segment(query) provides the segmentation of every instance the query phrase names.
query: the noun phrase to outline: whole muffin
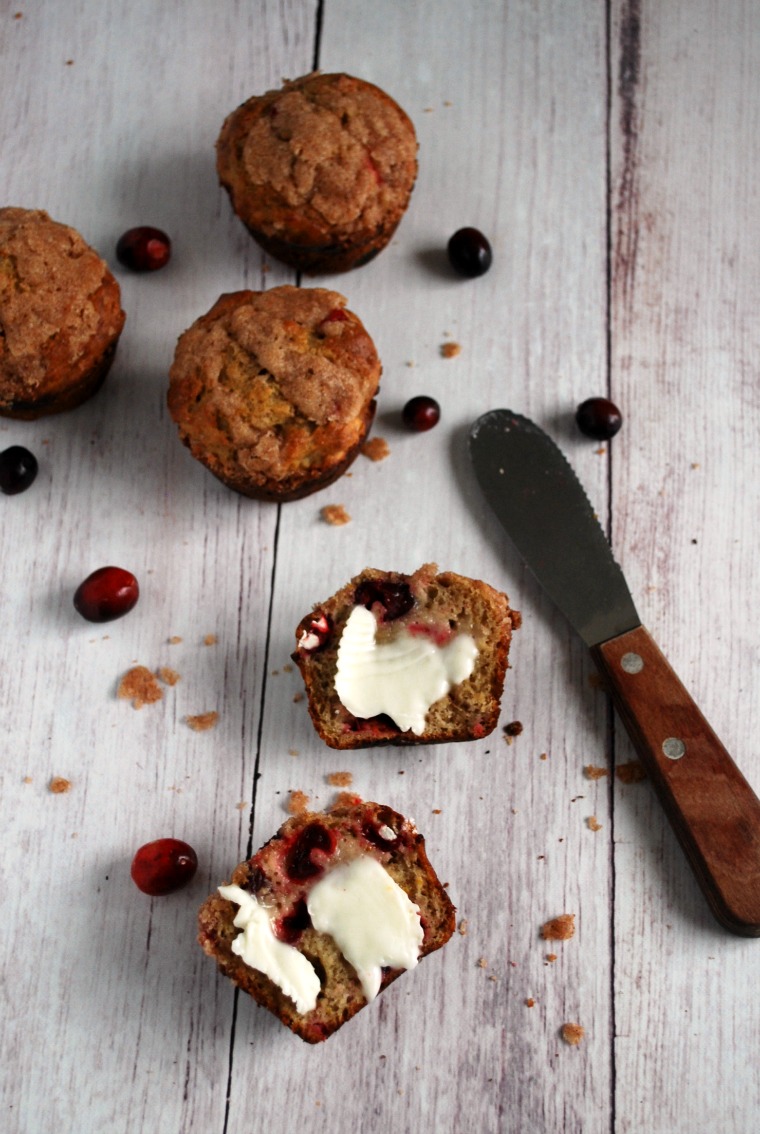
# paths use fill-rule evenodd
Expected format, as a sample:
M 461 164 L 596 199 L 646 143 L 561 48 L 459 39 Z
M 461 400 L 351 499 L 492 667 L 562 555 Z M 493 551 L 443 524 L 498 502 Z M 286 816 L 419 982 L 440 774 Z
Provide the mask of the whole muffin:
M 272 501 L 293 500 L 307 495 L 337 480 L 355 458 L 367 434 L 374 415 L 381 365 L 372 339 L 357 316 L 345 307 L 346 299 L 335 291 L 281 286 L 263 292 L 243 291 L 224 295 L 179 338 L 170 374 L 168 408 L 193 456 L 228 486 L 247 496 Z
M 0 415 L 28 420 L 74 408 L 92 395 L 102 383 L 112 363 L 125 318 L 121 305 L 119 285 L 104 262 L 75 229 L 52 220 L 45 211 L 8 207 L 0 208 Z
M 321 74 L 317 72 L 287 83 L 283 87 L 249 99 L 227 117 L 217 142 L 217 169 L 221 183 L 228 191 L 234 210 L 258 242 L 272 256 L 296 268 L 312 272 L 341 272 L 370 261 L 389 241 L 407 208 L 417 174 L 417 139 L 412 121 L 390 96 L 372 84 L 345 74 Z

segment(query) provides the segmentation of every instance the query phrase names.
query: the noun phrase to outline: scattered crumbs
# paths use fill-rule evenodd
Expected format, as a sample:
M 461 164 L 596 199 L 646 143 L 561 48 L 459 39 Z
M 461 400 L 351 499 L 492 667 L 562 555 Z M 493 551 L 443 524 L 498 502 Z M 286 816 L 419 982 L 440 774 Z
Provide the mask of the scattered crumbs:
M 247 801 L 241 799 L 236 805 L 236 810 L 242 811 L 246 809 L 249 805 Z
M 74 60 L 72 59 L 67 59 L 66 62 L 66 66 L 71 66 L 74 64 Z
M 603 445 L 595 450 L 596 455 L 603 455 L 606 453 L 606 449 Z
M 216 645 L 218 640 L 216 634 L 210 633 L 204 636 L 203 641 L 203 646 L 209 646 Z
M 537 860 L 545 860 L 545 855 L 542 854 L 537 856 Z
M 351 792 L 344 791 L 338 793 L 332 806 L 335 808 L 354 807 L 359 805 L 363 802 L 360 796 Z
M 117 698 L 131 700 L 133 708 L 140 709 L 146 704 L 154 703 L 162 699 L 163 693 L 153 673 L 146 666 L 138 665 L 130 669 L 122 678 L 117 689 Z
M 525 999 L 525 1006 L 529 1008 L 533 1008 L 535 1004 L 535 1000 L 531 997 Z
M 691 465 L 691 469 L 694 470 L 698 469 L 700 466 L 699 462 L 692 462 Z
M 476 963 L 477 967 L 484 969 L 488 967 L 488 960 L 484 957 L 480 957 Z
M 444 100 L 443 105 L 446 107 L 450 107 L 453 105 L 452 101 L 448 100 Z
M 23 18 L 23 13 L 19 11 L 14 14 L 14 19 L 18 20 Z
M 207 731 L 215 727 L 219 719 L 219 715 L 217 711 L 213 710 L 200 714 L 186 716 L 186 722 L 189 727 L 195 731 Z
M 48 787 L 50 792 L 56 794 L 60 794 L 68 792 L 71 788 L 71 782 L 64 777 L 54 776 L 49 782 Z
M 561 1032 L 562 1039 L 568 1044 L 572 1046 L 577 1046 L 583 1038 L 586 1030 L 580 1025 L 576 1023 L 566 1023 L 562 1025 Z
M 518 813 L 517 809 L 513 808 L 510 809 L 512 814 L 516 814 Z
M 518 610 L 511 610 L 511 622 L 512 630 L 517 631 L 522 628 L 522 613 Z
M 170 686 L 174 686 L 181 678 L 179 673 L 173 669 L 168 667 L 161 667 L 158 671 L 158 676 L 161 681 Z
M 446 342 L 441 345 L 440 350 L 442 357 L 449 359 L 455 357 L 460 354 L 462 349 L 460 344 L 452 341 L 453 342 Z
M 553 963 L 557 960 L 557 955 L 553 953 L 548 953 L 546 956 L 546 961 L 549 963 Z
M 597 821 L 596 817 L 592 815 L 588 817 L 586 822 L 588 827 L 591 831 L 596 832 L 602 829 L 602 825 Z
M 401 775 L 405 774 L 405 770 L 400 770 L 399 769 L 398 774 Z
M 490 981 L 495 983 L 498 981 L 498 977 L 494 974 L 489 974 L 487 978 Z
M 351 785 L 353 781 L 353 776 L 351 772 L 347 771 L 339 771 L 330 773 L 326 777 L 327 784 L 337 787 L 347 787 Z
M 301 691 L 297 691 L 293 697 L 293 703 L 299 703 L 304 700 L 304 693 Z
M 293 671 L 293 665 L 289 663 L 286 663 L 282 668 L 283 672 L 288 673 L 294 672 Z
M 278 676 L 281 670 L 277 669 L 273 669 L 271 672 L 271 676 Z
M 588 677 L 588 683 L 590 687 L 598 690 L 606 688 L 604 680 L 598 672 L 591 672 Z
M 548 920 L 541 928 L 540 933 L 542 938 L 546 940 L 567 940 L 573 937 L 575 930 L 575 914 L 562 914 L 555 918 Z
M 173 636 L 168 639 L 168 643 L 172 645 L 178 644 L 182 642 L 183 640 L 181 636 Z
M 590 780 L 598 780 L 608 775 L 608 771 L 606 767 L 590 764 L 583 767 L 583 771 L 586 778 Z
M 696 538 L 692 538 L 691 540 L 691 544 L 694 545 L 695 545 L 699 542 L 698 541 Z
M 333 526 L 339 526 L 347 524 L 351 520 L 350 516 L 342 505 L 335 504 L 322 507 L 320 514 L 323 521 Z
M 460 920 L 458 927 L 458 933 L 463 936 L 467 935 L 468 927 L 468 919 L 463 919 Z
M 25 784 L 29 784 L 33 782 L 33 780 L 31 776 L 28 775 L 24 777 L 23 778 L 22 782 Z
M 522 734 L 524 727 L 520 721 L 516 720 L 503 726 L 503 732 L 509 740 Z
M 299 750 L 294 748 L 290 748 L 288 751 L 288 754 L 293 757 L 296 757 L 300 755 Z
M 390 448 L 386 440 L 381 436 L 372 437 L 365 441 L 361 449 L 362 454 L 369 459 L 375 462 L 381 461 L 387 458 L 390 453 Z
M 408 360 L 405 365 L 409 368 L 413 368 L 416 364 L 413 360 Z
M 432 814 L 437 815 L 441 814 L 443 809 L 437 808 L 433 809 L 432 810 Z
M 70 836 L 71 839 L 75 839 L 79 837 L 79 833 L 77 832 L 72 832 Z
M 630 761 L 630 762 L 619 764 L 615 770 L 617 776 L 620 781 L 625 784 L 630 784 L 639 782 L 646 779 L 646 772 L 640 761 Z
M 545 762 L 548 758 L 548 754 L 544 752 L 540 754 L 539 759 Z
M 291 790 L 289 796 L 287 808 L 291 815 L 298 815 L 303 813 L 308 809 L 308 805 L 310 801 L 310 797 L 300 790 Z

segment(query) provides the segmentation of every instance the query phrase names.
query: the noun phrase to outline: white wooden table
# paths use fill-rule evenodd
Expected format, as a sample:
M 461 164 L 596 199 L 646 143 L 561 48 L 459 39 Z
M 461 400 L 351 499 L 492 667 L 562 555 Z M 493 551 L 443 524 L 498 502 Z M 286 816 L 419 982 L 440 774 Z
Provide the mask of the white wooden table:
M 757 619 L 760 482 L 760 5 L 752 0 L 415 0 L 230 0 L 107 4 L 93 0 L 1 0 L 0 202 L 44 209 L 77 228 L 115 267 L 129 319 L 105 389 L 77 412 L 29 424 L 0 419 L 0 447 L 23 443 L 40 457 L 40 477 L 27 494 L 0 499 L 0 703 L 2 714 L 2 1129 L 18 1134 L 233 1134 L 306 1132 L 748 1134 L 760 1123 L 760 941 L 731 937 L 714 924 L 648 784 L 584 778 L 583 766 L 628 763 L 634 754 L 598 688 L 584 647 L 526 574 L 479 496 L 464 453 L 468 425 L 485 410 L 504 405 L 531 416 L 559 441 L 604 518 L 644 620 L 751 782 L 760 788 L 760 632 Z M 224 291 L 295 282 L 248 238 L 216 182 L 213 144 L 225 114 L 245 98 L 317 66 L 361 75 L 391 92 L 417 124 L 421 171 L 410 208 L 391 246 L 369 266 L 325 283 L 343 291 L 374 337 L 385 366 L 375 432 L 390 443 L 387 461 L 357 460 L 350 475 L 323 493 L 279 508 L 239 498 L 216 481 L 182 449 L 164 403 L 175 338 Z M 328 773 L 351 770 L 356 791 L 414 816 L 467 929 L 322 1046 L 306 1046 L 222 979 L 195 943 L 197 906 L 241 858 L 283 822 L 289 789 L 303 789 L 318 807 L 332 800 Z M 524 616 L 503 701 L 502 724 L 519 718 L 525 731 L 509 746 L 500 732 L 470 745 L 334 754 L 312 730 L 288 661 L 299 616 L 366 565 L 410 571 L 427 559 L 503 587 Z M 201 865 L 189 889 L 152 901 L 134 888 L 128 867 L 139 844 L 172 834 L 195 846 Z M 106 562 L 131 568 L 142 582 L 141 602 L 127 618 L 101 627 L 83 622 L 70 601 L 81 578 Z M 153 276 L 130 275 L 115 263 L 114 243 L 124 229 L 145 222 L 167 229 L 175 242 L 172 264 Z M 452 278 L 442 254 L 449 235 L 464 224 L 481 227 L 496 250 L 492 271 L 475 282 Z M 139 713 L 114 695 L 119 678 L 134 663 L 176 668 L 182 680 Z M 626 420 L 610 447 L 583 439 L 572 420 L 579 401 L 607 391 Z M 424 436 L 401 431 L 399 409 L 419 392 L 439 398 L 442 423 Z M 551 946 L 538 937 L 541 923 L 562 912 L 576 914 L 576 937 Z M 323 504 L 343 503 L 352 522 L 331 528 L 318 515 Z M 186 716 L 218 709 L 216 729 L 192 732 Z M 577 1048 L 558 1036 L 567 1020 L 586 1028 Z M 52 775 L 71 780 L 67 794 L 49 792 Z M 457 358 L 440 355 L 445 341 L 462 344 Z

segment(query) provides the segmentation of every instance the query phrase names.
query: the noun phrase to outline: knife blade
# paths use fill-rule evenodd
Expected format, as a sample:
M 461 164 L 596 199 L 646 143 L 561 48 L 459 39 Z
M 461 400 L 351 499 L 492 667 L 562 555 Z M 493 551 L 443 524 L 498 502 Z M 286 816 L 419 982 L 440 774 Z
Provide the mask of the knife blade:
M 624 577 L 583 488 L 564 455 L 550 437 L 530 420 L 510 410 L 498 409 L 484 414 L 470 428 L 469 451 L 479 485 L 522 559 L 589 648 L 715 918 L 725 929 L 743 936 L 760 936 L 760 801 L 641 622 Z

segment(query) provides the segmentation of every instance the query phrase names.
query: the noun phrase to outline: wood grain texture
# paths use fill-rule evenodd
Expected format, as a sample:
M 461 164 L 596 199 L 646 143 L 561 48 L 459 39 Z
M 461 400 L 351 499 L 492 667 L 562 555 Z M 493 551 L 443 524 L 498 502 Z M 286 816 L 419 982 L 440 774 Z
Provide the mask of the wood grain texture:
M 15 1134 L 159 1131 L 289 1134 L 295 1129 L 617 1134 L 747 1134 L 760 1110 L 755 1054 L 760 1034 L 749 991 L 760 976 L 758 945 L 717 929 L 648 784 L 625 784 L 611 773 L 635 755 L 592 676 L 593 663 L 495 528 L 466 460 L 467 428 L 484 410 L 503 405 L 532 417 L 560 443 L 606 524 L 643 618 L 754 787 L 760 768 L 752 727 L 760 709 L 754 607 L 757 552 L 759 217 L 760 29 L 753 0 L 596 3 L 306 0 L 0 3 L 0 203 L 39 207 L 77 227 L 117 271 L 128 319 L 113 371 L 100 395 L 72 414 L 28 424 L 0 420 L 0 447 L 22 442 L 40 457 L 40 477 L 28 494 L 0 500 L 0 705 L 4 727 L 2 888 L 4 917 L 0 1028 L 3 1128 Z M 300 281 L 338 287 L 374 336 L 384 367 L 375 433 L 388 440 L 390 457 L 376 464 L 362 457 L 331 490 L 278 508 L 235 497 L 183 450 L 164 405 L 175 338 L 224 291 L 295 281 L 247 237 L 216 182 L 212 149 L 224 116 L 245 98 L 317 64 L 378 82 L 411 114 L 420 138 L 420 174 L 406 218 L 380 258 L 345 277 Z M 415 817 L 465 930 L 322 1046 L 307 1047 L 221 979 L 195 943 L 195 910 L 233 866 L 281 825 L 290 789 L 303 789 L 319 807 L 332 799 L 329 772 L 350 770 L 357 791 Z M 501 723 L 519 719 L 525 729 L 508 745 L 501 731 L 473 744 L 333 753 L 313 733 L 289 658 L 299 617 L 366 565 L 409 571 L 429 560 L 504 588 L 525 619 L 514 640 Z M 173 833 L 196 846 L 201 868 L 187 891 L 151 901 L 132 886 L 128 864 L 140 843 Z M 81 622 L 70 603 L 76 584 L 106 561 L 135 570 L 143 596 L 129 617 L 102 628 Z M 173 263 L 152 278 L 129 275 L 112 262 L 117 235 L 139 222 L 163 226 L 174 239 Z M 450 233 L 468 223 L 484 229 L 496 250 L 492 271 L 475 282 L 453 278 L 443 252 Z M 114 696 L 119 677 L 134 663 L 176 668 L 182 680 L 139 712 Z M 573 427 L 574 406 L 599 392 L 620 404 L 626 424 L 610 447 L 587 442 Z M 442 423 L 424 436 L 402 432 L 398 411 L 418 392 L 440 400 Z M 576 914 L 576 936 L 562 943 L 541 940 L 540 925 L 563 911 Z M 332 528 L 319 518 L 323 504 L 343 503 L 352 522 Z M 215 708 L 217 728 L 196 734 L 185 718 Z M 559 1037 L 565 1021 L 586 1028 L 577 1048 Z M 70 778 L 69 793 L 49 793 L 51 775 Z M 463 349 L 447 360 L 439 348 L 453 340 Z

